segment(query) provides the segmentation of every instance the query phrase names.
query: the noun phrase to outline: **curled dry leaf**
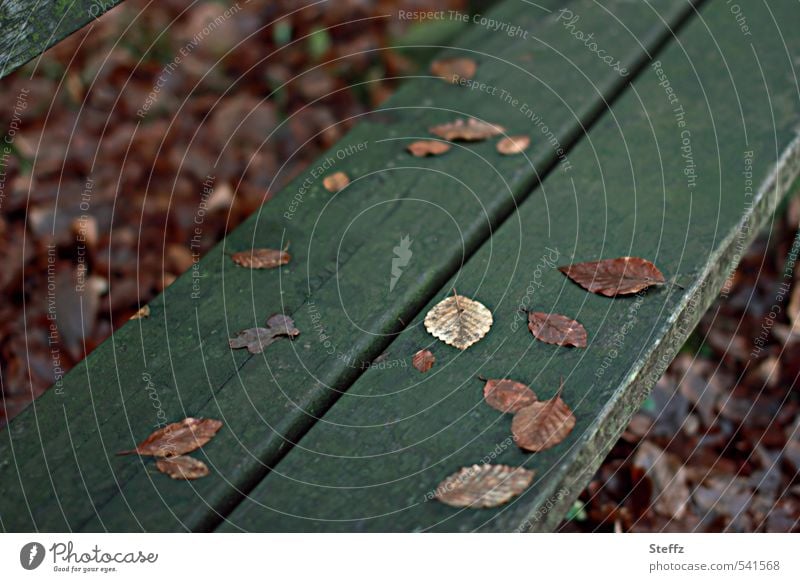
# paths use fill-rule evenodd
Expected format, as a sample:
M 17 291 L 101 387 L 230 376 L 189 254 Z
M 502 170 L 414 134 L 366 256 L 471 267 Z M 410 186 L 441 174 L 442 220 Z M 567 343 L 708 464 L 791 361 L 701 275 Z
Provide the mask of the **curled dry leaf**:
M 149 305 L 145 305 L 138 310 L 135 314 L 130 317 L 131 320 L 135 320 L 140 319 L 149 318 L 151 312 Z
M 499 380 L 491 379 L 486 381 L 483 392 L 486 403 L 493 408 L 505 412 L 515 413 L 521 409 L 531 405 L 537 401 L 537 396 L 527 385 L 508 379 L 501 379 Z
M 406 149 L 413 155 L 417 157 L 433 156 L 440 155 L 450 150 L 451 146 L 446 142 L 434 140 L 420 140 L 409 144 Z
M 436 359 L 432 352 L 426 349 L 427 350 L 420 350 L 413 355 L 412 360 L 412 365 L 419 371 L 424 373 L 431 369 L 435 363 Z
M 169 457 L 183 455 L 203 446 L 211 440 L 222 426 L 222 421 L 206 418 L 195 418 L 189 417 L 178 422 L 170 424 L 155 431 L 134 449 L 117 453 L 118 455 L 135 454 L 162 457 Z
M 294 323 L 292 318 L 281 314 L 273 314 L 266 322 L 266 328 L 257 327 L 243 330 L 238 332 L 236 337 L 229 339 L 229 346 L 233 349 L 247 348 L 250 353 L 255 354 L 260 353 L 268 346 L 282 336 L 293 338 L 299 335 L 300 331 L 294 327 Z
M 557 394 L 550 400 L 536 402 L 518 411 L 512 421 L 512 433 L 515 441 L 520 448 L 533 452 L 539 452 L 550 448 L 560 443 L 568 436 L 575 426 L 576 420 L 571 410 L 561 398 L 563 383 Z
M 349 177 L 343 172 L 337 172 L 325 177 L 323 180 L 323 185 L 328 192 L 336 193 L 348 186 L 350 182 Z
M 587 346 L 587 332 L 583 325 L 577 321 L 562 315 L 542 312 L 528 312 L 528 327 L 535 338 L 546 343 L 562 346 L 572 346 L 583 348 Z
M 522 135 L 518 136 L 512 136 L 503 138 L 497 143 L 496 148 L 499 153 L 505 155 L 512 155 L 524 152 L 530 146 L 530 138 L 527 136 Z
M 433 307 L 427 314 L 424 321 L 427 331 L 440 340 L 459 349 L 464 350 L 484 337 L 491 327 L 493 322 L 493 317 L 491 311 L 479 302 L 457 295 L 454 290 L 454 295 L 445 299 Z
M 247 250 L 232 254 L 232 260 L 238 265 L 246 268 L 255 269 L 271 269 L 288 263 L 291 259 L 291 255 L 284 250 L 279 250 L 263 248 Z
M 471 79 L 475 74 L 477 69 L 477 65 L 474 60 L 467 58 L 449 58 L 436 60 L 431 63 L 430 72 L 434 75 L 454 84 L 458 82 L 460 78 Z
M 634 257 L 623 257 L 619 258 L 577 263 L 572 265 L 559 267 L 559 270 L 575 282 L 589 291 L 610 297 L 621 295 L 636 293 L 653 285 L 661 285 L 665 283 L 665 278 L 658 268 L 651 262 L 645 259 Z
M 455 507 L 491 508 L 504 504 L 522 492 L 531 484 L 535 473 L 529 470 L 502 465 L 495 465 L 485 464 L 466 467 L 449 476 L 438 485 L 435 491 L 435 498 L 448 505 Z
M 449 141 L 480 141 L 500 134 L 505 132 L 505 128 L 501 126 L 478 120 L 474 118 L 470 118 L 466 121 L 459 119 L 453 122 L 434 126 L 428 130 L 433 134 Z
M 204 477 L 209 474 L 209 470 L 205 463 L 198 459 L 187 456 L 175 456 L 177 457 L 161 458 L 155 463 L 158 470 L 172 478 L 178 480 L 192 480 Z

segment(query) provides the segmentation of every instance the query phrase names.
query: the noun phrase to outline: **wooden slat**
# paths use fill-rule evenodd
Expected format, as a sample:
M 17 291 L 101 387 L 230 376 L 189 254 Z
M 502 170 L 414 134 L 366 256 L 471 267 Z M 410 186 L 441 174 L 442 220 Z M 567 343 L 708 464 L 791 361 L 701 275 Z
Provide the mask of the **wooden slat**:
M 324 191 L 317 176 L 294 209 L 292 203 L 310 172 L 302 175 L 151 305 L 152 317 L 125 326 L 66 378 L 62 390 L 49 392 L 9 426 L 0 449 L 0 513 L 5 529 L 144 530 L 206 529 L 215 525 L 361 373 L 362 362 L 371 362 L 461 264 L 529 192 L 538 175 L 559 162 L 557 152 L 536 127 L 496 96 L 446 84 L 437 79 L 422 78 L 409 81 L 378 113 L 366 117 L 329 156 L 365 144 L 365 150 L 336 161 L 335 169 L 348 171 L 354 183 L 337 197 Z M 476 80 L 504 88 L 544 117 L 554 136 L 565 148 L 628 81 L 568 33 L 551 12 L 564 4 L 554 0 L 533 5 L 511 0 L 490 14 L 495 20 L 520 26 L 530 36 L 511 36 L 477 25 L 450 54 L 467 54 L 480 63 Z M 601 4 L 583 0 L 570 3 L 586 30 L 606 31 L 625 67 L 633 72 L 690 9 L 686 0 L 659 2 L 657 9 L 620 0 Z M 150 462 L 112 456 L 146 436 L 159 420 L 176 420 L 188 415 L 221 418 L 226 428 L 203 450 L 213 475 L 191 484 L 175 482 L 154 473 Z M 409 139 L 427 136 L 427 127 L 467 114 L 508 125 L 511 130 L 529 132 L 535 140 L 529 157 L 499 157 L 492 142 L 467 147 L 457 146 L 446 156 L 420 161 L 403 151 Z M 292 315 L 303 334 L 295 342 L 279 341 L 258 357 L 227 349 L 227 337 L 279 311 Z M 293 262 L 279 271 L 247 271 L 234 266 L 224 253 L 256 246 L 279 247 L 290 240 Z M 388 292 L 393 250 L 405 234 L 412 238 L 414 258 L 393 291 Z M 388 361 L 408 356 L 391 350 Z
M 556 527 L 721 287 L 739 257 L 800 171 L 800 147 L 797 135 L 800 105 L 796 67 L 800 41 L 791 24 L 800 20 L 800 6 L 795 0 L 742 5 L 751 34 L 742 32 L 726 1 L 711 2 L 676 38 L 626 92 L 569 155 L 574 171 L 552 173 L 542 186 L 439 293 L 391 346 L 391 353 L 409 355 L 426 346 L 434 351 L 438 363 L 424 376 L 412 368 L 366 372 L 235 511 L 220 530 L 313 531 L 435 530 L 482 531 L 549 530 Z M 564 399 L 574 410 L 578 424 L 564 443 L 535 456 L 521 452 L 510 439 L 511 418 L 483 404 L 479 374 L 528 382 L 542 399 L 552 397 L 564 376 Z M 488 461 L 535 469 L 538 479 L 515 501 L 498 509 L 460 510 L 427 499 L 441 480 L 460 467 Z M 587 293 L 551 267 L 556 264 L 626 255 L 647 257 L 685 288 L 670 286 L 650 290 L 642 298 L 608 298 Z M 453 287 L 493 309 L 496 323 L 488 336 L 463 354 L 434 340 L 419 326 L 424 313 Z M 566 314 L 583 322 L 591 343 L 584 351 L 534 342 L 524 323 L 514 326 L 519 304 L 532 309 Z M 605 31 L 598 30 L 598 42 L 606 43 Z M 675 93 L 670 103 L 666 83 Z
M 0 4 L 0 78 L 5 77 L 29 61 L 122 2 L 122 0 L 66 0 L 62 1 L 44 0 L 4 0 Z

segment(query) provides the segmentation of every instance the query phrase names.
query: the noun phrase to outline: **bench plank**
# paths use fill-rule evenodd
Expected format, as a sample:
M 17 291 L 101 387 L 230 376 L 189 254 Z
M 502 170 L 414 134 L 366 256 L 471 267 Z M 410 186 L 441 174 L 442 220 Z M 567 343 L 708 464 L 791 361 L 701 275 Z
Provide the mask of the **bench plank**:
M 70 0 L 57 2 L 49 0 L 4 0 L 0 6 L 0 78 L 5 77 L 29 61 L 122 2 L 124 0 Z
M 520 209 L 441 290 L 392 345 L 392 353 L 409 354 L 430 346 L 438 360 L 425 376 L 414 370 L 368 370 L 218 529 L 222 531 L 408 531 L 412 530 L 479 531 L 551 530 L 556 527 L 720 289 L 744 249 L 773 211 L 800 171 L 798 80 L 792 73 L 800 43 L 790 24 L 800 19 L 800 6 L 794 0 L 780 0 L 745 11 L 752 35 L 745 35 L 724 1 L 708 3 L 695 18 L 632 85 L 569 155 L 574 171 L 552 173 Z M 564 376 L 564 399 L 575 411 L 577 426 L 563 443 L 535 456 L 521 452 L 510 438 L 511 418 L 483 404 L 479 373 L 489 378 L 506 376 L 530 384 L 542 399 L 551 397 Z M 439 481 L 459 468 L 484 461 L 534 469 L 538 476 L 530 489 L 504 507 L 479 510 L 455 509 L 429 499 Z M 626 255 L 649 258 L 683 287 L 667 286 L 650 290 L 644 296 L 613 299 L 587 293 L 561 275 L 552 265 Z M 454 287 L 492 308 L 496 321 L 489 335 L 463 353 L 433 340 L 420 325 L 423 314 Z M 586 351 L 536 343 L 516 313 L 519 306 L 573 316 L 586 326 L 591 343 Z M 598 30 L 598 42 L 605 43 L 605 31 Z
M 492 143 L 456 148 L 446 156 L 420 162 L 403 151 L 409 137 L 426 137 L 426 127 L 468 114 L 532 131 L 534 127 L 481 91 L 451 86 L 434 78 L 410 80 L 379 112 L 367 116 L 328 156 L 355 181 L 337 197 L 324 191 L 317 176 L 304 190 L 305 172 L 151 304 L 152 317 L 126 325 L 65 378 L 61 391 L 51 391 L 11 424 L 0 448 L 0 511 L 5 529 L 17 530 L 200 530 L 214 527 L 357 378 L 363 364 L 373 361 L 416 313 L 530 191 L 538 176 L 560 162 L 552 144 L 537 138 L 529 157 L 498 157 Z M 569 34 L 553 15 L 515 0 L 499 6 L 490 16 L 531 31 L 528 41 L 476 26 L 458 44 L 480 63 L 478 79 L 492 85 L 502 84 L 522 99 L 535 94 L 534 108 L 545 117 L 556 141 L 566 148 L 627 81 Z M 159 420 L 173 421 L 188 415 L 221 418 L 226 426 L 203 451 L 213 475 L 189 485 L 154 474 L 150 461 L 112 456 L 145 437 Z M 690 10 L 685 0 L 661 2 L 657 11 L 621 0 L 600 5 L 584 0 L 570 3 L 587 29 L 608 31 L 625 66 L 633 71 Z M 259 357 L 227 349 L 227 338 L 279 311 L 292 315 L 303 335 L 294 342 L 278 341 Z M 226 253 L 256 246 L 279 247 L 290 240 L 294 261 L 279 271 L 249 271 L 233 266 Z M 393 249 L 405 234 L 414 239 L 414 255 L 425 258 L 408 266 L 399 285 L 387 295 Z M 540 4 L 551 11 L 564 4 L 554 0 Z M 408 354 L 391 351 L 390 360 L 404 360 Z

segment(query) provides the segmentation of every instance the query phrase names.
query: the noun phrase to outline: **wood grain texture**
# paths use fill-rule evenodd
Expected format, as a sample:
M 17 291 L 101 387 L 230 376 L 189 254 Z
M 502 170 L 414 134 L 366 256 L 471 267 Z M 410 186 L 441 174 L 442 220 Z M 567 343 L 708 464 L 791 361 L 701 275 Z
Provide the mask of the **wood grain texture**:
M 800 42 L 791 25 L 800 18 L 800 6 L 794 0 L 778 0 L 747 11 L 752 36 L 744 36 L 725 2 L 710 2 L 657 57 L 661 65 L 649 67 L 570 154 L 573 172 L 554 172 L 440 292 L 437 301 L 452 286 L 467 289 L 494 311 L 495 327 L 482 341 L 465 352 L 437 350 L 437 368 L 423 376 L 404 370 L 368 370 L 228 518 L 221 531 L 539 531 L 554 530 L 711 302 L 740 256 L 800 172 L 800 99 L 795 71 Z M 510 439 L 510 417 L 484 404 L 477 376 L 507 377 L 529 384 L 541 400 L 552 397 L 564 375 L 564 397 L 578 420 L 569 438 L 554 448 L 532 455 L 520 451 Z M 531 488 L 498 509 L 459 510 L 431 500 L 436 483 L 459 467 L 485 462 L 535 469 L 537 477 Z M 629 255 L 649 258 L 685 289 L 668 284 L 631 297 L 611 299 L 586 292 L 556 270 L 559 264 Z M 587 350 L 572 350 L 533 341 L 518 307 L 575 315 L 590 332 Z M 417 317 L 391 347 L 403 354 L 428 344 Z M 752 190 L 744 173 L 752 165 Z M 667 84 L 678 98 L 670 103 Z
M 0 5 L 0 78 L 5 77 L 52 46 L 86 25 L 123 1 L 122 0 L 4 0 Z
M 327 168 L 306 171 L 151 304 L 151 317 L 125 325 L 66 377 L 62 388 L 39 399 L 0 436 L 0 512 L 3 528 L 11 530 L 202 530 L 215 526 L 387 347 L 394 338 L 471 254 L 529 193 L 538 176 L 559 162 L 553 139 L 566 148 L 628 82 L 564 30 L 551 11 L 565 4 L 555 0 L 539 3 L 545 10 L 514 0 L 507 1 L 489 15 L 530 31 L 530 38 L 511 37 L 477 25 L 447 55 L 467 54 L 480 63 L 476 79 L 505 89 L 546 118 L 548 134 L 493 96 L 426 77 L 409 81 L 381 110 L 369 115 L 319 163 Z M 226 426 L 201 452 L 212 474 L 189 485 L 155 475 L 147 461 L 111 456 L 145 438 L 159 422 L 191 416 L 219 418 Z M 690 9 L 685 0 L 659 2 L 657 11 L 639 3 L 578 1 L 570 3 L 588 30 L 606 30 L 630 71 L 646 61 L 645 49 L 658 46 Z M 469 114 L 529 132 L 536 138 L 528 156 L 498 156 L 491 141 L 469 146 L 455 145 L 448 155 L 419 161 L 404 150 L 406 144 L 427 136 L 427 128 Z M 302 333 L 296 341 L 279 341 L 257 356 L 229 350 L 227 340 L 238 330 L 259 325 L 274 311 L 291 316 Z M 226 254 L 258 246 L 281 248 L 290 240 L 293 261 L 277 270 L 251 271 L 235 266 Z M 414 257 L 389 293 L 394 248 L 406 234 L 413 240 Z M 346 190 L 334 196 L 323 189 L 320 177 L 342 169 L 353 179 Z M 392 347 L 376 367 L 396 370 L 414 353 Z

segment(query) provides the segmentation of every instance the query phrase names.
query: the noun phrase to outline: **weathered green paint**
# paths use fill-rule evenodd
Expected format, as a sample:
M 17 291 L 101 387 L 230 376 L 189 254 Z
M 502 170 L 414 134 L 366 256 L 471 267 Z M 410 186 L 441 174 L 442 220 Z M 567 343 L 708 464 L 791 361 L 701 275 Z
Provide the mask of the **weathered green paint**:
M 367 115 L 336 149 L 366 143 L 368 149 L 334 164 L 355 179 L 347 191 L 332 197 L 316 178 L 290 221 L 284 217 L 307 172 L 236 231 L 152 304 L 152 317 L 127 324 L 66 377 L 62 390 L 47 393 L 0 435 L 0 514 L 5 530 L 144 530 L 206 529 L 219 522 L 361 373 L 360 362 L 371 362 L 430 298 L 529 192 L 537 177 L 557 162 L 556 153 L 533 125 L 495 97 L 430 78 L 410 80 L 378 113 Z M 554 17 L 529 4 L 511 0 L 490 15 L 530 30 L 528 40 L 474 27 L 450 53 L 469 54 L 479 62 L 478 80 L 508 89 L 518 100 L 530 102 L 565 147 L 582 135 L 581 130 L 627 82 L 571 36 Z M 193 483 L 180 483 L 155 475 L 150 461 L 112 456 L 146 436 L 159 420 L 159 410 L 169 422 L 187 415 L 217 417 L 226 426 L 203 451 L 213 475 Z M 621 0 L 606 3 L 607 10 L 588 0 L 569 3 L 587 30 L 604 31 L 630 71 L 646 61 L 645 50 L 658 46 L 690 9 L 685 0 L 659 2 L 657 9 Z M 466 113 L 507 125 L 512 132 L 529 132 L 535 141 L 529 157 L 498 157 L 493 142 L 455 148 L 440 158 L 416 160 L 402 149 L 410 138 L 426 136 L 426 128 Z M 292 315 L 303 334 L 294 342 L 280 341 L 256 358 L 227 348 L 227 338 L 241 328 L 257 325 L 277 310 Z M 224 253 L 256 246 L 279 246 L 290 240 L 293 262 L 278 271 L 249 271 L 234 267 Z M 406 233 L 414 240 L 414 258 L 394 290 L 388 293 L 393 248 Z M 336 351 L 332 355 L 314 324 L 317 314 Z M 409 354 L 390 346 L 388 358 L 404 359 Z M 200 275 L 196 299 L 192 299 L 194 274 Z M 564 3 L 552 0 L 540 4 L 553 10 Z
M 230 516 L 220 530 L 311 531 L 437 530 L 482 531 L 551 530 L 558 524 L 718 291 L 738 258 L 800 172 L 800 144 L 796 131 L 800 110 L 796 63 L 800 42 L 791 25 L 800 19 L 800 6 L 795 0 L 778 0 L 745 10 L 752 36 L 744 36 L 725 1 L 711 2 L 658 57 L 679 101 L 670 103 L 654 66 L 643 72 L 570 154 L 574 172 L 554 172 L 436 296 L 391 346 L 392 353 L 408 355 L 429 346 L 438 358 L 435 367 L 424 376 L 413 369 L 367 371 Z M 564 376 L 564 397 L 577 416 L 577 427 L 561 445 L 536 455 L 524 454 L 510 440 L 511 418 L 485 406 L 477 376 L 508 377 L 531 384 L 542 399 L 552 396 Z M 611 299 L 585 292 L 553 268 L 535 269 L 548 248 L 560 251 L 556 264 L 628 255 L 649 258 L 681 285 L 651 289 L 639 301 L 636 297 Z M 491 510 L 459 510 L 426 499 L 442 478 L 463 466 L 488 461 L 535 469 L 538 477 L 530 489 L 508 505 Z M 433 340 L 419 325 L 424 313 L 453 287 L 493 309 L 496 322 L 487 337 L 463 353 Z M 569 315 L 584 323 L 591 343 L 584 351 L 534 342 L 524 323 L 512 329 L 519 303 L 527 296 L 526 307 Z M 752 150 L 752 193 L 746 192 L 745 159 Z M 692 186 L 683 152 L 695 162 L 696 186 Z M 685 127 L 679 127 L 678 105 L 685 109 Z
M 119 4 L 123 0 L 4 0 L 0 5 L 0 78 L 4 77 L 39 55 L 49 48 Z

